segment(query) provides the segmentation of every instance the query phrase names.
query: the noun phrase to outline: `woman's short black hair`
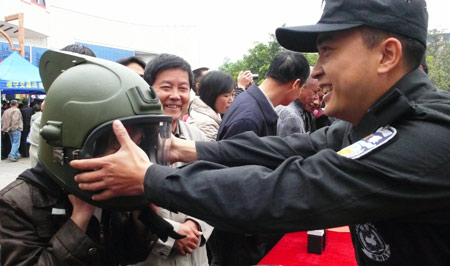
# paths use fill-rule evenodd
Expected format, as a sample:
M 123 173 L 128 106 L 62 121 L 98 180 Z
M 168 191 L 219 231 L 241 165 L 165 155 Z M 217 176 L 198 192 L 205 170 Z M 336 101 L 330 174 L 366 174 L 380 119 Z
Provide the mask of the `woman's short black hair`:
M 162 53 L 164 54 L 158 55 L 152 59 L 148 62 L 145 68 L 144 75 L 144 79 L 148 84 L 152 86 L 156 80 L 157 74 L 165 70 L 170 69 L 180 68 L 184 70 L 188 73 L 189 79 L 189 85 L 191 89 L 193 85 L 193 75 L 190 64 L 187 61 L 180 57 L 175 55 Z
M 206 74 L 202 80 L 199 85 L 199 93 L 200 99 L 204 102 L 215 111 L 217 112 L 214 107 L 217 97 L 222 94 L 232 92 L 236 86 L 236 83 L 232 77 L 228 74 L 224 72 L 220 71 L 211 71 Z

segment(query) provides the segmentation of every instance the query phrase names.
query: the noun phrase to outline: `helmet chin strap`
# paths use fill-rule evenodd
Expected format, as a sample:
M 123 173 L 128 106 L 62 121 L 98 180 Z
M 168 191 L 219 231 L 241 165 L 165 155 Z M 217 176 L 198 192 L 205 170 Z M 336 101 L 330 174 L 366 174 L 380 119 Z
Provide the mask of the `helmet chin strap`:
M 181 235 L 174 231 L 174 227 L 168 222 L 164 219 L 155 213 L 152 209 L 148 207 L 149 208 L 144 208 L 138 218 L 142 223 L 150 229 L 152 233 L 156 234 L 161 240 L 165 242 L 169 236 L 176 240 L 186 237 L 185 235 Z

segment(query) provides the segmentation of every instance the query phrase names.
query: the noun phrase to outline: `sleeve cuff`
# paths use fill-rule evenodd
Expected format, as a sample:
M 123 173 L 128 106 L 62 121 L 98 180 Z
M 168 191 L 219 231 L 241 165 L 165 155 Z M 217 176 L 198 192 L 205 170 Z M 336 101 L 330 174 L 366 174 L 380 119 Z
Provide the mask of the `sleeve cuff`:
M 212 226 L 201 220 L 191 216 L 189 216 L 185 219 L 187 220 L 191 220 L 197 223 L 199 230 L 199 231 L 203 233 L 203 234 L 201 237 L 199 246 L 201 247 L 202 246 L 206 243 L 210 236 L 214 228 Z
M 215 142 L 205 141 L 196 141 L 195 143 L 197 152 L 197 156 L 198 160 L 204 160 L 212 162 L 220 162 L 220 149 L 219 142 L 213 141 Z
M 169 237 L 166 242 L 162 242 L 159 238 L 152 250 L 152 253 L 162 258 L 163 259 L 167 259 L 171 252 L 175 243 L 175 240 Z
M 146 198 L 152 202 L 158 202 L 163 199 L 167 196 L 165 192 L 164 183 L 165 178 L 170 175 L 177 171 L 177 169 L 166 166 L 154 164 L 148 168 L 145 175 L 144 184 L 144 191 Z
M 58 230 L 52 241 L 56 241 L 54 245 L 55 249 L 62 248 L 60 249 L 65 249 L 66 253 L 64 254 L 70 254 L 73 259 L 83 261 L 88 261 L 95 255 L 99 252 L 98 248 L 90 238 L 70 219 Z

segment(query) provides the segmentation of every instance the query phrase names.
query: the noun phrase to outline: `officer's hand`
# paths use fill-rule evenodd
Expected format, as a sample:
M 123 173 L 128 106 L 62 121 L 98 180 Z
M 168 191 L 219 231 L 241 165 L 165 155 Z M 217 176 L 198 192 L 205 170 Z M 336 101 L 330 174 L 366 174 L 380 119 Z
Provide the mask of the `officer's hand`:
M 196 161 L 197 159 L 197 154 L 195 145 L 195 141 L 187 140 L 180 139 L 172 135 L 171 139 L 171 143 L 170 145 L 171 147 L 169 155 L 169 160 L 171 163 L 178 162 L 187 162 L 185 163 Z
M 192 254 L 197 247 L 200 241 L 199 237 L 202 235 L 202 232 L 198 231 L 198 227 L 197 223 L 191 220 L 187 220 L 185 223 L 181 224 L 179 228 L 178 233 L 182 235 L 185 235 L 186 237 L 175 241 L 174 247 L 177 252 L 182 255 L 186 255 L 186 253 Z
M 141 149 L 132 141 L 123 125 L 119 120 L 113 121 L 113 130 L 121 147 L 118 151 L 110 155 L 98 158 L 71 161 L 70 164 L 72 167 L 84 170 L 96 170 L 82 173 L 75 176 L 75 181 L 79 183 L 80 189 L 90 191 L 101 191 L 92 197 L 93 200 L 105 200 L 113 197 L 124 196 L 138 195 L 144 192 L 143 184 L 146 171 L 152 164 L 145 152 Z

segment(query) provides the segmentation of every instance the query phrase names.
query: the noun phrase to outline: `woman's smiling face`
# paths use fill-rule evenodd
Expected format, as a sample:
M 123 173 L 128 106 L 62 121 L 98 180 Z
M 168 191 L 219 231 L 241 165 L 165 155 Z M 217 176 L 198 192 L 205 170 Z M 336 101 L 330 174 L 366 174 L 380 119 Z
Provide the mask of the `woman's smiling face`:
M 190 93 L 190 88 L 189 77 L 188 73 L 184 70 L 180 68 L 175 68 L 162 71 L 158 73 L 154 82 L 153 86 L 163 107 L 164 114 L 171 116 L 173 119 L 173 123 L 179 120 L 181 116 L 185 114 L 189 103 Z

